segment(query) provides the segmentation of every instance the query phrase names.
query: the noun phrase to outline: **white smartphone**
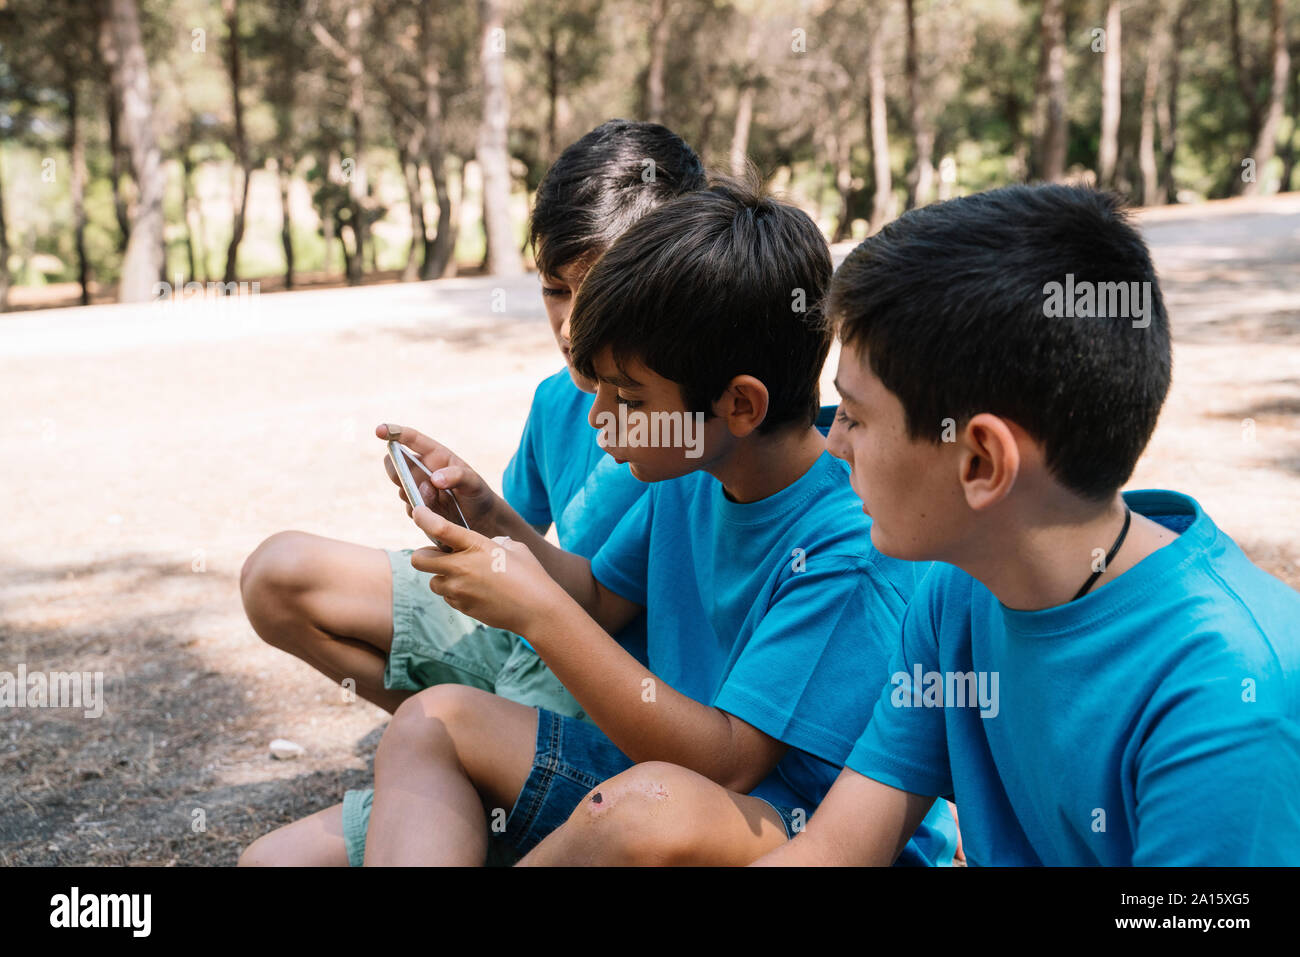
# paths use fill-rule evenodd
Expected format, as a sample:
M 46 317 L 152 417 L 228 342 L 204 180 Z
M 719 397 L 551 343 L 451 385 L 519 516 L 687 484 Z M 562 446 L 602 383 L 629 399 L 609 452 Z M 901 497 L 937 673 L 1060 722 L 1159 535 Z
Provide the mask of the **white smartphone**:
M 398 476 L 409 502 L 414 507 L 418 504 L 426 504 L 419 490 L 418 485 L 408 464 L 408 459 L 432 479 L 433 474 L 409 448 L 394 440 L 388 440 L 388 455 Z M 459 519 L 459 523 L 468 530 L 469 526 L 454 494 L 450 489 L 437 489 L 438 493 L 449 495 Z M 445 551 L 452 551 L 450 547 L 430 535 L 430 540 L 437 546 Z

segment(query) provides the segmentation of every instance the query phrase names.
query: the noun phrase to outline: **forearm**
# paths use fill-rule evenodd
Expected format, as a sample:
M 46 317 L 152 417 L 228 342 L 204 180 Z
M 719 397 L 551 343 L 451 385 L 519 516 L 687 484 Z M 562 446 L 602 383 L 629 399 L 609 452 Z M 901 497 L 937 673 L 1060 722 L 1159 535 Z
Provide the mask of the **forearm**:
M 750 864 L 750 866 L 795 867 L 830 866 L 850 866 L 858 862 L 846 860 L 842 853 L 838 853 L 807 831 L 803 831 L 790 840 Z
M 933 804 L 934 798 L 899 790 L 844 768 L 805 829 L 791 841 L 754 862 L 761 866 L 888 866 L 894 862 Z
M 666 761 L 691 769 L 735 791 L 748 792 L 772 770 L 763 759 L 735 745 L 738 720 L 715 708 L 702 704 L 668 686 L 619 645 L 573 601 L 559 601 L 523 633 L 592 720 L 633 761 Z
M 589 616 L 599 617 L 601 612 L 597 584 L 592 574 L 590 560 L 557 547 L 502 499 L 494 512 L 493 529 L 482 533 L 491 537 L 506 536 L 525 545 L 538 560 L 548 574 Z

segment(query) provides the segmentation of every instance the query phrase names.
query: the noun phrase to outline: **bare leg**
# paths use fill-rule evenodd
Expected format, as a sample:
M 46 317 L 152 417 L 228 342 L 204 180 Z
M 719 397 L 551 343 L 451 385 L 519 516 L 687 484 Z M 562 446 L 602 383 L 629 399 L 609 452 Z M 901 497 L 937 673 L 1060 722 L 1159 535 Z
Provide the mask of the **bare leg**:
M 326 809 L 264 835 L 243 851 L 238 862 L 238 866 L 349 866 L 342 825 L 342 804 Z
M 365 851 L 365 865 L 483 865 L 487 855 L 488 828 L 487 811 L 494 808 L 511 809 L 528 777 L 534 757 L 538 711 L 481 690 L 457 685 L 439 685 L 418 693 L 398 708 L 380 743 L 375 760 L 375 791 Z
M 245 610 L 254 629 L 268 644 L 291 653 L 339 684 L 346 678 L 354 679 L 358 695 L 392 713 L 411 692 L 385 689 L 383 677 L 392 638 L 392 573 L 385 551 L 296 531 L 284 531 L 269 537 L 247 558 L 241 571 L 240 586 Z
M 518 866 L 585 865 L 696 865 L 744 866 L 788 841 L 782 819 L 771 805 L 757 798 L 732 792 L 698 773 L 662 761 L 640 764 L 604 782 L 587 795 L 563 826 L 554 831 L 520 862 Z

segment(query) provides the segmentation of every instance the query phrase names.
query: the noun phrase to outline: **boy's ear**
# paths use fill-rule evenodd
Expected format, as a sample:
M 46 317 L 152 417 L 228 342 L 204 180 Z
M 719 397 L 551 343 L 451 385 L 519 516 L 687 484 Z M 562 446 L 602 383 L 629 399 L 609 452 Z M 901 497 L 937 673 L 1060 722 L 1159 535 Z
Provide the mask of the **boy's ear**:
M 988 413 L 981 413 L 970 418 L 961 435 L 961 453 L 958 458 L 959 466 L 959 478 L 966 501 L 972 510 L 979 511 L 993 506 L 1009 494 L 1017 479 L 1021 466 L 1020 448 L 1014 430 L 1006 420 Z
M 765 385 L 756 377 L 749 375 L 739 375 L 732 379 L 723 393 L 713 404 L 714 413 L 727 421 L 729 431 L 737 438 L 742 438 L 754 431 L 765 420 L 769 403 L 769 395 Z

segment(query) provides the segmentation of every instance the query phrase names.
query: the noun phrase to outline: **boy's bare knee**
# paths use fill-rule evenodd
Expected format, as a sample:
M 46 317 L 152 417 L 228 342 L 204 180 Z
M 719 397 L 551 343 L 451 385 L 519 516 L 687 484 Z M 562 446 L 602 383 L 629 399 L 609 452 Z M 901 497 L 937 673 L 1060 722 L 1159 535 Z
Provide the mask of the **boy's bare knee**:
M 645 762 L 603 783 L 587 794 L 566 825 L 580 832 L 599 857 L 611 863 L 632 864 L 660 864 L 673 862 L 693 841 L 692 824 L 688 809 L 691 774 L 680 767 L 662 762 Z
M 282 531 L 267 537 L 244 561 L 240 575 L 240 594 L 246 613 L 256 632 L 267 642 L 281 648 L 286 642 L 284 630 L 276 625 L 298 610 L 297 598 L 305 593 L 310 580 L 310 568 L 304 554 L 311 536 L 300 531 Z
M 272 866 L 275 862 L 267 857 L 267 846 L 266 836 L 256 840 L 242 851 L 237 862 L 237 867 Z
M 376 764 L 388 756 L 413 749 L 423 753 L 450 751 L 454 754 L 456 729 L 472 718 L 474 707 L 474 696 L 487 693 L 457 685 L 447 684 L 433 686 L 407 698 L 397 709 L 381 740 L 376 756 Z
M 246 558 L 241 568 L 240 579 L 240 590 L 246 601 L 250 595 L 256 597 L 266 592 L 291 590 L 300 583 L 305 574 L 301 556 L 309 536 L 305 533 L 297 531 L 281 531 L 270 536 L 259 544 Z

